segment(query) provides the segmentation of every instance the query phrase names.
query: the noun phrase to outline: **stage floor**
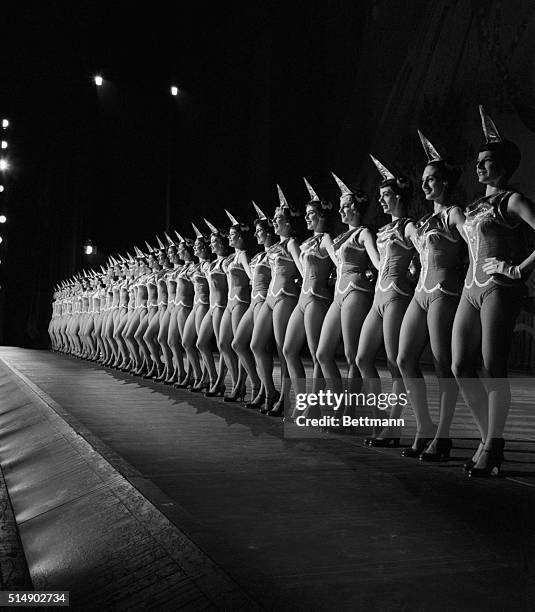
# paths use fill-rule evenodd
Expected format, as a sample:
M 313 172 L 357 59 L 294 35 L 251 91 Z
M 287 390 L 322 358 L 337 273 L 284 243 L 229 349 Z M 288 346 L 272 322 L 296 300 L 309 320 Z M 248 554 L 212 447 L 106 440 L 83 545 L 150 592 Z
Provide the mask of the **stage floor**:
M 285 439 L 282 422 L 237 405 L 171 388 L 51 352 L 0 347 L 0 358 L 56 402 L 65 421 L 83 425 L 82 436 L 254 599 L 266 609 L 469 610 L 530 609 L 535 597 L 535 521 L 535 444 L 533 440 L 535 428 L 526 406 L 532 402 L 526 391 L 522 409 L 512 412 L 514 441 L 507 445 L 503 478 L 470 481 L 460 468 L 477 443 L 465 439 L 456 444 L 451 462 L 432 465 L 401 457 L 399 449 L 364 449 L 361 437 L 332 435 L 327 439 Z

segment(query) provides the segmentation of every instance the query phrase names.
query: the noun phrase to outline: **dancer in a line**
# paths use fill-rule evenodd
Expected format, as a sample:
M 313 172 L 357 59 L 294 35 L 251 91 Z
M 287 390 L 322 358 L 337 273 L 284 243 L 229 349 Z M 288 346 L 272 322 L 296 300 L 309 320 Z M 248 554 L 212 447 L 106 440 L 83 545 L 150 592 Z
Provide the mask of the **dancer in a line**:
M 136 334 L 140 326 L 147 317 L 147 307 L 148 295 L 146 283 L 148 278 L 152 273 L 149 268 L 147 262 L 147 258 L 141 250 L 137 247 L 134 247 L 137 260 L 137 265 L 136 276 L 132 285 L 133 295 L 134 311 L 127 328 L 125 332 L 125 341 L 130 348 L 130 352 L 134 361 L 133 367 L 130 373 L 140 376 L 148 371 L 149 357 L 148 349 L 145 345 L 141 345 L 136 338 Z
M 265 391 L 257 372 L 257 368 L 254 357 L 250 347 L 252 335 L 262 305 L 265 301 L 271 278 L 271 270 L 268 258 L 269 251 L 276 239 L 272 224 L 258 206 L 252 202 L 258 217 L 254 220 L 255 230 L 254 234 L 259 245 L 263 245 L 264 250 L 253 257 L 249 263 L 252 277 L 251 284 L 251 302 L 247 310 L 242 317 L 235 332 L 232 347 L 237 354 L 242 365 L 245 369 L 251 383 L 251 401 L 245 405 L 249 408 L 261 408 L 265 400 Z M 268 349 L 266 356 L 266 362 L 272 355 Z M 271 361 L 271 370 L 273 365 Z
M 414 255 L 414 248 L 409 236 L 414 230 L 414 221 L 408 216 L 412 187 L 406 177 L 396 176 L 375 158 L 371 157 L 382 178 L 379 189 L 380 193 L 379 201 L 385 214 L 390 215 L 391 221 L 377 231 L 377 246 L 380 258 L 378 278 L 376 284 L 373 304 L 363 324 L 357 354 L 357 365 L 367 386 L 367 393 L 381 393 L 381 382 L 375 363 L 378 351 L 384 342 L 388 369 L 392 378 L 392 392 L 399 397 L 405 390 L 397 363 L 399 336 L 402 321 L 412 296 L 414 287 L 409 279 L 409 266 Z M 368 439 L 364 442 L 371 446 L 399 446 L 400 430 L 394 427 L 386 427 L 376 436 Z M 391 409 L 389 419 L 396 419 L 400 417 L 403 405 L 396 403 Z
M 316 355 L 323 321 L 332 300 L 332 292 L 328 284 L 333 265 L 331 253 L 334 257 L 331 235 L 327 232 L 332 205 L 318 196 L 308 181 L 304 179 L 310 199 L 306 206 L 305 218 L 307 229 L 313 231 L 313 235 L 305 240 L 300 246 L 300 258 L 303 274 L 303 280 L 298 302 L 291 315 L 286 332 L 283 351 L 295 395 L 306 391 L 305 372 L 300 356 L 301 350 L 306 340 L 312 358 L 313 368 L 313 392 L 320 388 L 323 376 Z
M 273 416 L 284 416 L 284 395 L 289 392 L 290 382 L 287 376 L 287 368 L 283 353 L 284 340 L 289 319 L 297 303 L 299 292 L 297 282 L 301 275 L 301 267 L 299 246 L 295 237 L 297 211 L 292 211 L 281 189 L 278 185 L 279 205 L 276 209 L 273 220 L 274 233 L 280 238 L 269 250 L 268 257 L 271 269 L 271 279 L 266 298 L 260 309 L 252 334 L 251 346 L 257 365 L 259 374 L 265 389 L 265 400 L 260 412 Z M 280 396 L 276 391 L 273 379 L 273 360 L 269 344 L 274 337 L 281 365 L 282 386 Z
M 330 306 L 323 323 L 317 353 L 317 357 L 327 384 L 341 389 L 341 375 L 335 360 L 336 352 L 341 340 L 343 341 L 344 353 L 348 369 L 348 388 L 356 391 L 360 381 L 360 372 L 356 365 L 356 356 L 362 325 L 372 304 L 374 285 L 371 267 L 379 269 L 379 255 L 377 250 L 375 236 L 371 230 L 362 224 L 362 218 L 369 204 L 368 196 L 362 190 L 352 190 L 333 174 L 341 192 L 339 211 L 342 223 L 347 225 L 348 229 L 333 240 L 333 247 L 335 258 L 337 275 L 333 302 Z
M 114 326 L 113 337 L 119 349 L 120 359 L 116 364 L 117 369 L 125 370 L 129 366 L 130 360 L 129 350 L 123 335 L 126 326 L 128 322 L 129 304 L 130 293 L 129 288 L 132 282 L 133 268 L 133 259 L 131 258 L 128 260 L 121 256 L 121 273 L 122 279 L 119 284 L 119 306 L 117 320 Z
M 535 265 L 535 251 L 525 257 L 523 246 L 523 230 L 527 226 L 535 230 L 535 206 L 524 195 L 509 188 L 508 181 L 520 163 L 520 152 L 517 146 L 501 136 L 491 119 L 481 106 L 480 111 L 485 142 L 480 148 L 476 165 L 478 180 L 485 188 L 485 194 L 466 209 L 463 236 L 467 242 L 470 260 L 463 291 L 453 326 L 452 337 L 453 369 L 465 400 L 473 414 L 481 435 L 481 443 L 472 460 L 465 466 L 471 476 L 490 476 L 498 473 L 503 459 L 504 442 L 503 435 L 511 399 L 507 373 L 508 359 L 515 321 L 519 311 L 522 283 Z M 482 367 L 485 384 L 478 378 L 479 363 Z
M 209 239 L 201 233 L 196 226 L 192 224 L 196 237 L 193 247 L 193 252 L 198 261 L 194 265 L 191 271 L 191 279 L 193 283 L 194 293 L 193 307 L 186 320 L 182 337 L 183 344 L 193 376 L 193 380 L 189 390 L 193 392 L 200 392 L 206 387 L 202 369 L 200 355 L 196 345 L 202 323 L 210 308 L 210 295 L 207 274 L 211 255 Z
M 192 263 L 193 252 L 187 255 L 191 258 L 188 262 L 181 260 L 180 253 L 184 254 L 179 241 L 178 245 L 167 233 L 165 235 L 168 243 L 167 254 L 169 260 L 173 267 L 166 277 L 168 298 L 167 315 L 167 324 L 165 320 L 160 330 L 158 338 L 160 343 L 165 332 L 167 336 L 166 341 L 171 351 L 173 366 L 164 381 L 165 384 L 188 384 L 187 375 L 184 365 L 185 351 L 182 344 L 181 334 L 186 319 L 193 305 L 193 284 L 189 278 L 179 278 L 182 273 L 187 271 Z M 184 309 L 186 311 L 181 320 L 181 327 L 179 327 L 179 316 Z M 187 308 L 183 308 L 185 298 L 187 302 Z M 177 293 L 180 288 L 180 294 L 177 301 Z
M 184 388 L 194 383 L 194 373 L 192 368 L 189 364 L 186 372 L 184 368 L 183 359 L 186 349 L 184 343 L 184 333 L 186 322 L 194 306 L 194 286 L 192 278 L 195 270 L 193 240 L 185 239 L 175 231 L 178 241 L 174 262 L 175 261 L 178 268 L 173 278 L 175 287 L 174 292 L 174 306 L 169 327 L 168 342 L 173 352 L 174 358 L 178 366 L 174 383 L 177 388 Z M 197 348 L 196 351 L 198 360 Z
M 243 401 L 246 391 L 246 371 L 242 364 L 238 362 L 238 358 L 231 345 L 235 333 L 242 318 L 249 307 L 251 300 L 251 272 L 249 264 L 249 255 L 247 251 L 247 244 L 250 230 L 248 225 L 240 222 L 227 211 L 225 211 L 231 223 L 229 231 L 229 246 L 234 249 L 234 254 L 229 258 L 227 266 L 228 286 L 228 302 L 221 322 L 219 336 L 219 348 L 230 373 L 233 386 L 232 392 L 224 398 L 226 402 Z
M 228 299 L 228 290 L 227 269 L 229 262 L 227 234 L 216 227 L 210 222 L 205 219 L 206 224 L 210 230 L 210 249 L 216 255 L 216 259 L 210 263 L 206 270 L 210 294 L 210 308 L 203 320 L 198 334 L 197 347 L 201 353 L 210 382 L 210 388 L 204 393 L 209 397 L 224 396 L 226 367 L 223 354 L 220 347 L 220 328 Z M 219 351 L 218 369 L 216 369 L 212 348 L 214 337 Z
M 403 456 L 418 458 L 425 461 L 437 461 L 448 459 L 452 445 L 449 432 L 454 413 L 458 390 L 451 369 L 451 329 L 460 295 L 464 246 L 459 233 L 465 218 L 460 208 L 452 203 L 452 191 L 459 176 L 458 170 L 445 161 L 430 142 L 420 132 L 420 138 L 428 159 L 422 175 L 422 187 L 426 200 L 432 204 L 434 210 L 417 221 L 414 231 L 410 235 L 420 257 L 421 269 L 414 296 L 407 310 L 401 327 L 398 360 L 398 364 L 407 388 L 416 419 L 417 431 L 412 447 L 402 451 Z M 439 388 L 439 417 L 438 428 L 432 421 L 429 411 L 426 386 L 419 364 L 420 358 L 428 342 L 432 355 Z

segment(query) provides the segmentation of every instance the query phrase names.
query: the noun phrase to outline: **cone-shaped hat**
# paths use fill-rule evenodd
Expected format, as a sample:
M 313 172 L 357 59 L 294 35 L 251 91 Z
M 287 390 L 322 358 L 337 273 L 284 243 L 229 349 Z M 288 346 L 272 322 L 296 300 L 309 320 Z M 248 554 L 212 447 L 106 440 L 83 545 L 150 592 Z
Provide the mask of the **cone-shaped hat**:
M 351 189 L 333 172 L 331 172 L 331 173 L 337 184 L 341 192 L 342 197 L 343 196 L 350 195 L 353 193 Z
M 423 148 L 426 154 L 428 162 L 443 161 L 441 156 L 436 149 L 428 139 L 424 136 L 422 132 L 418 129 L 418 134 Z
M 253 200 L 252 202 L 253 206 L 258 216 L 258 219 L 263 220 L 267 220 L 267 216 L 265 214 L 258 206 Z
M 492 119 L 485 110 L 482 105 L 479 105 L 479 110 L 481 118 L 483 134 L 484 134 L 486 144 L 503 142 L 503 139 L 500 134 L 495 124 Z
M 371 158 L 374 164 L 384 180 L 395 180 L 395 175 L 390 171 L 376 158 L 372 155 L 370 153 L 370 158 Z
M 203 218 L 203 219 L 205 223 L 208 227 L 212 233 L 219 233 L 218 229 L 209 221 L 205 218 Z
M 304 176 L 303 179 L 311 199 L 311 201 L 321 201 L 321 200 L 311 185 Z

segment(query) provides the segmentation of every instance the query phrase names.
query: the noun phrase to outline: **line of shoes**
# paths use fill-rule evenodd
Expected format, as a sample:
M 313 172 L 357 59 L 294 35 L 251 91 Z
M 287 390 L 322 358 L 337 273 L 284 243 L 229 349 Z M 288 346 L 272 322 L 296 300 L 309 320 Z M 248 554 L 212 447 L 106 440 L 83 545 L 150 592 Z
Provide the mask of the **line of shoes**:
M 483 477 L 498 476 L 504 459 L 504 452 L 505 442 L 503 438 L 492 438 L 488 445 L 482 442 L 471 459 L 464 463 L 463 468 L 469 477 Z M 451 438 L 438 438 L 435 442 L 434 438 L 417 438 L 412 447 L 404 449 L 400 454 L 405 457 L 416 458 L 423 462 L 440 462 L 449 460 L 453 444 Z M 399 448 L 401 439 L 397 437 L 386 437 L 384 438 L 368 438 L 364 440 L 364 446 L 387 448 L 385 447 Z

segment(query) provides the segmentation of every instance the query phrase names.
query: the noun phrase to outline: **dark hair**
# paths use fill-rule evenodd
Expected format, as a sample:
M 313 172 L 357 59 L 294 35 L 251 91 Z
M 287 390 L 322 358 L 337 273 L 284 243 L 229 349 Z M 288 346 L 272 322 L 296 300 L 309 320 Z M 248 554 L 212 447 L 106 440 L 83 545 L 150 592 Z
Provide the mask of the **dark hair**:
M 348 194 L 342 194 L 341 199 L 345 197 L 350 197 L 355 209 L 359 214 L 364 215 L 369 205 L 369 197 L 367 193 L 362 190 L 358 189 Z
M 405 206 L 409 206 L 412 195 L 412 185 L 410 181 L 407 177 L 401 175 L 393 179 L 388 179 L 384 180 L 380 183 L 379 188 L 384 188 L 389 187 L 393 190 L 395 194 L 399 196 L 401 201 Z
M 306 205 L 305 209 L 309 206 L 314 208 L 319 216 L 324 220 L 323 225 L 324 231 L 329 233 L 332 231 L 333 221 L 334 212 L 332 203 L 330 201 L 314 199 L 309 201 Z
M 519 149 L 516 144 L 508 140 L 504 140 L 500 142 L 487 143 L 480 145 L 479 152 L 489 151 L 496 153 L 505 171 L 504 177 L 505 181 L 509 179 L 519 166 L 521 158 L 521 154 Z
M 461 174 L 461 169 L 457 166 L 455 166 L 446 160 L 441 160 L 439 161 L 432 161 L 427 163 L 425 167 L 431 166 L 435 168 L 439 171 L 440 178 L 448 183 L 447 188 L 447 192 L 450 193 L 455 187 L 460 178 Z
M 274 237 L 275 235 L 273 225 L 269 219 L 262 219 L 256 218 L 253 223 L 256 229 L 259 225 L 266 233 L 268 233 Z
M 244 249 L 249 251 L 253 245 L 253 237 L 249 225 L 242 223 L 234 224 L 230 227 L 230 230 L 233 230 L 238 233 L 244 244 Z

